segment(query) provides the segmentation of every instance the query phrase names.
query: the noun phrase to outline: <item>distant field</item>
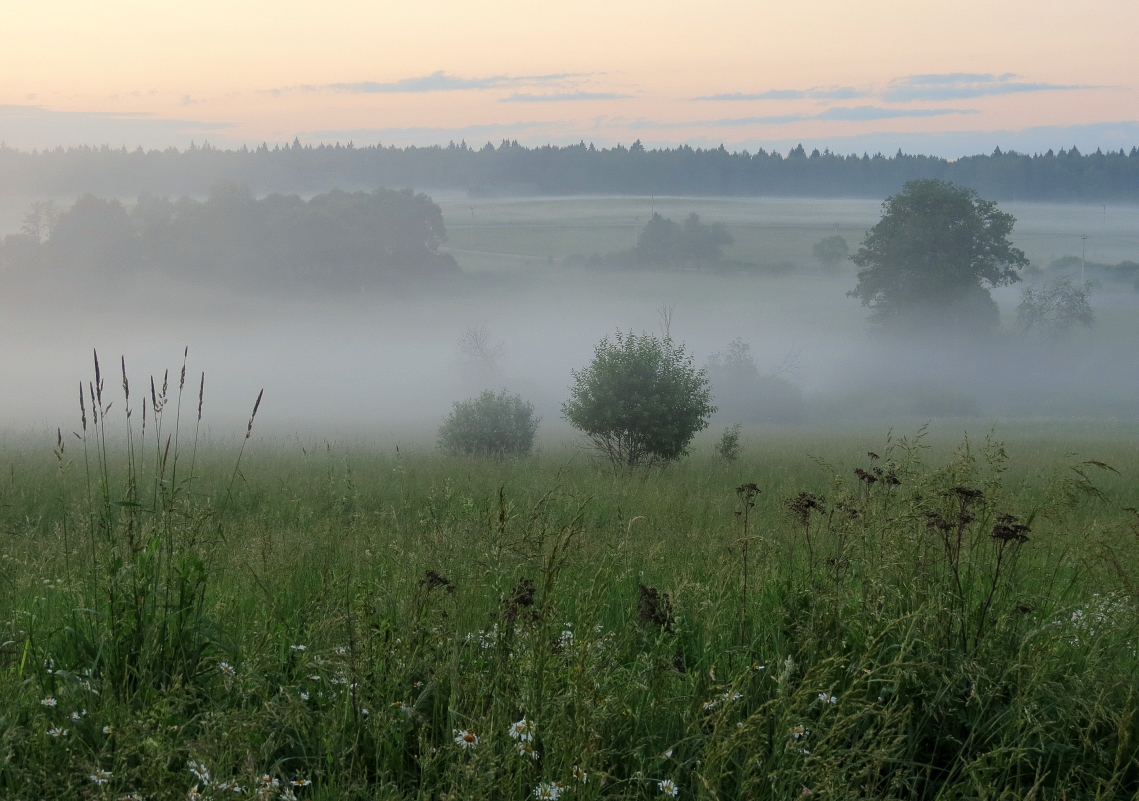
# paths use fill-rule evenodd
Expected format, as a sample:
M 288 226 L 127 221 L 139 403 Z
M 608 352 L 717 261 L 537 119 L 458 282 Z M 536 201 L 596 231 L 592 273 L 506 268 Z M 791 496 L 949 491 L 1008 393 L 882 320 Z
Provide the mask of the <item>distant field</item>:
M 811 258 L 811 246 L 821 238 L 837 233 L 845 237 L 853 250 L 880 216 L 880 202 L 867 200 L 760 198 L 550 198 L 445 200 L 441 202 L 451 242 L 461 262 L 470 258 L 472 267 L 485 268 L 485 262 L 463 252 L 470 251 L 560 259 L 570 255 L 611 252 L 632 247 L 638 231 L 654 211 L 679 221 L 694 211 L 706 222 L 723 222 L 737 241 L 724 251 L 727 257 L 772 266 L 786 261 L 809 272 L 818 268 Z M 1013 239 L 1041 267 L 1065 255 L 1080 255 L 1081 235 L 1088 234 L 1087 259 L 1101 261 L 1139 260 L 1139 207 L 1002 203 L 1000 207 L 1018 217 Z

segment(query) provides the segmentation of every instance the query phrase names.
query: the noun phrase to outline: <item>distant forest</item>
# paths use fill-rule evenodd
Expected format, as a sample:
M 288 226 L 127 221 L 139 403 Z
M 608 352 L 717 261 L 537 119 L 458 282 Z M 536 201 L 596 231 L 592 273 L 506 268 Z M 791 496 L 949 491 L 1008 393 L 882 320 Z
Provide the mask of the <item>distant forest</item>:
M 214 186 L 204 202 L 185 197 L 175 200 L 144 193 L 129 212 L 119 201 L 84 194 L 66 211 L 49 201 L 33 203 L 20 233 L 5 236 L 0 243 L 0 266 L 23 270 L 63 270 L 69 275 L 99 279 L 144 271 L 191 279 L 209 279 L 257 284 L 310 283 L 350 290 L 393 280 L 430 278 L 459 272 L 452 255 L 438 251 L 446 236 L 441 210 L 428 196 L 407 189 L 349 193 L 337 190 L 305 200 L 296 195 L 272 194 L 257 200 L 247 187 L 225 183 Z
M 426 189 L 459 189 L 478 195 L 535 194 L 630 194 L 755 196 L 884 197 L 898 191 L 907 180 L 936 177 L 970 187 L 986 197 L 999 200 L 1105 202 L 1139 202 L 1139 149 L 1083 154 L 1075 148 L 1031 155 L 1007 151 L 952 160 L 922 155 L 842 155 L 797 147 L 785 155 L 760 149 L 755 153 L 688 147 L 648 150 L 639 143 L 600 150 L 590 145 L 523 147 L 513 140 L 472 149 L 465 143 L 426 147 L 303 145 L 295 139 L 292 145 L 224 150 L 207 145 L 151 151 L 88 147 L 25 152 L 0 145 L 0 192 L 43 196 L 95 193 L 132 198 L 140 193 L 201 195 L 221 181 L 247 185 L 255 192 L 319 192 L 335 187 L 411 186 Z

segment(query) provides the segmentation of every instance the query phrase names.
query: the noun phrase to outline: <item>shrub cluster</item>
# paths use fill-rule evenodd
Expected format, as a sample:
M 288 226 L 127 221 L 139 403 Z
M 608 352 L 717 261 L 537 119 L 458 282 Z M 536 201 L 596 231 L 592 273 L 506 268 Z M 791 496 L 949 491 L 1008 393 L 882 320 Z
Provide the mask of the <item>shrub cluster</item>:
M 499 457 L 527 455 L 531 450 L 540 419 L 534 416 L 534 408 L 532 404 L 504 391 L 497 394 L 487 389 L 476 398 L 454 403 L 453 410 L 439 430 L 438 442 L 441 447 L 455 454 Z

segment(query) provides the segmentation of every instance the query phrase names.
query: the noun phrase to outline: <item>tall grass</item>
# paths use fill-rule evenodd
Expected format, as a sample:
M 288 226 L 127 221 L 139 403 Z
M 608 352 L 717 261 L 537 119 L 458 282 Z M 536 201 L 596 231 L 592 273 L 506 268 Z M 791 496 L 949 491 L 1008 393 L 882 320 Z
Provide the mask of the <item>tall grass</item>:
M 0 795 L 13 798 L 231 797 L 234 785 L 259 798 L 658 798 L 675 788 L 680 798 L 1109 798 L 1139 791 L 1136 737 L 1136 521 L 1125 509 L 1135 464 L 1115 465 L 1122 476 L 1093 461 L 1019 464 L 992 438 L 941 452 L 923 438 L 889 439 L 853 461 L 838 445 L 813 463 L 788 439 L 785 453 L 747 448 L 735 463 L 699 456 L 661 472 L 614 475 L 558 451 L 506 462 L 328 447 L 243 453 L 244 447 L 199 446 L 179 411 L 187 379 L 157 382 L 137 418 L 124 365 L 117 419 L 101 371 L 85 389 L 79 441 L 57 436 L 55 463 L 15 453 L 1 489 L 3 653 L 0 657 Z

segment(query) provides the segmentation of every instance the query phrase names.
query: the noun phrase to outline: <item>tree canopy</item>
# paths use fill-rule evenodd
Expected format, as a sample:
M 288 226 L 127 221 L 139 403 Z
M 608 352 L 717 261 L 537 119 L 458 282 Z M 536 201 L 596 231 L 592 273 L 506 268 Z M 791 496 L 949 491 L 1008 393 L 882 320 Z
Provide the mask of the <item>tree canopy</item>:
M 648 264 L 677 266 L 688 264 L 698 266 L 719 261 L 722 255 L 722 248 L 734 241 L 722 223 L 704 224 L 696 213 L 690 213 L 682 225 L 655 212 L 640 233 L 633 254 L 637 261 Z
M 884 201 L 882 218 L 869 233 L 852 259 L 860 268 L 857 287 L 848 294 L 870 307 L 875 324 L 891 326 L 919 325 L 928 327 L 942 324 L 959 331 L 983 331 L 999 324 L 999 312 L 988 288 L 1019 281 L 1018 270 L 1029 265 L 1025 254 L 1008 240 L 1016 218 L 998 209 L 995 202 L 979 198 L 976 191 L 937 179 L 908 181 L 901 192 Z
M 174 275 L 260 281 L 296 280 L 354 287 L 387 278 L 425 276 L 458 271 L 453 257 L 438 250 L 447 237 L 440 208 L 427 196 L 407 190 L 378 189 L 372 192 L 330 191 L 306 201 L 295 195 L 273 194 L 258 200 L 247 186 L 223 183 L 214 186 L 204 202 L 185 197 L 173 200 L 144 193 L 130 212 L 118 201 L 83 195 L 56 219 L 46 242 L 28 232 L 6 236 L 0 256 L 15 267 L 51 267 L 100 273 L 128 273 L 141 266 Z
M 604 337 L 596 347 L 593 361 L 581 371 L 574 371 L 570 397 L 563 405 L 564 418 L 587 436 L 596 448 L 615 464 L 633 469 L 639 466 L 666 463 L 684 455 L 694 435 L 708 426 L 708 417 L 715 412 L 706 372 L 695 368 L 691 356 L 667 336 L 662 339 L 652 335 L 617 332 L 613 339 Z

